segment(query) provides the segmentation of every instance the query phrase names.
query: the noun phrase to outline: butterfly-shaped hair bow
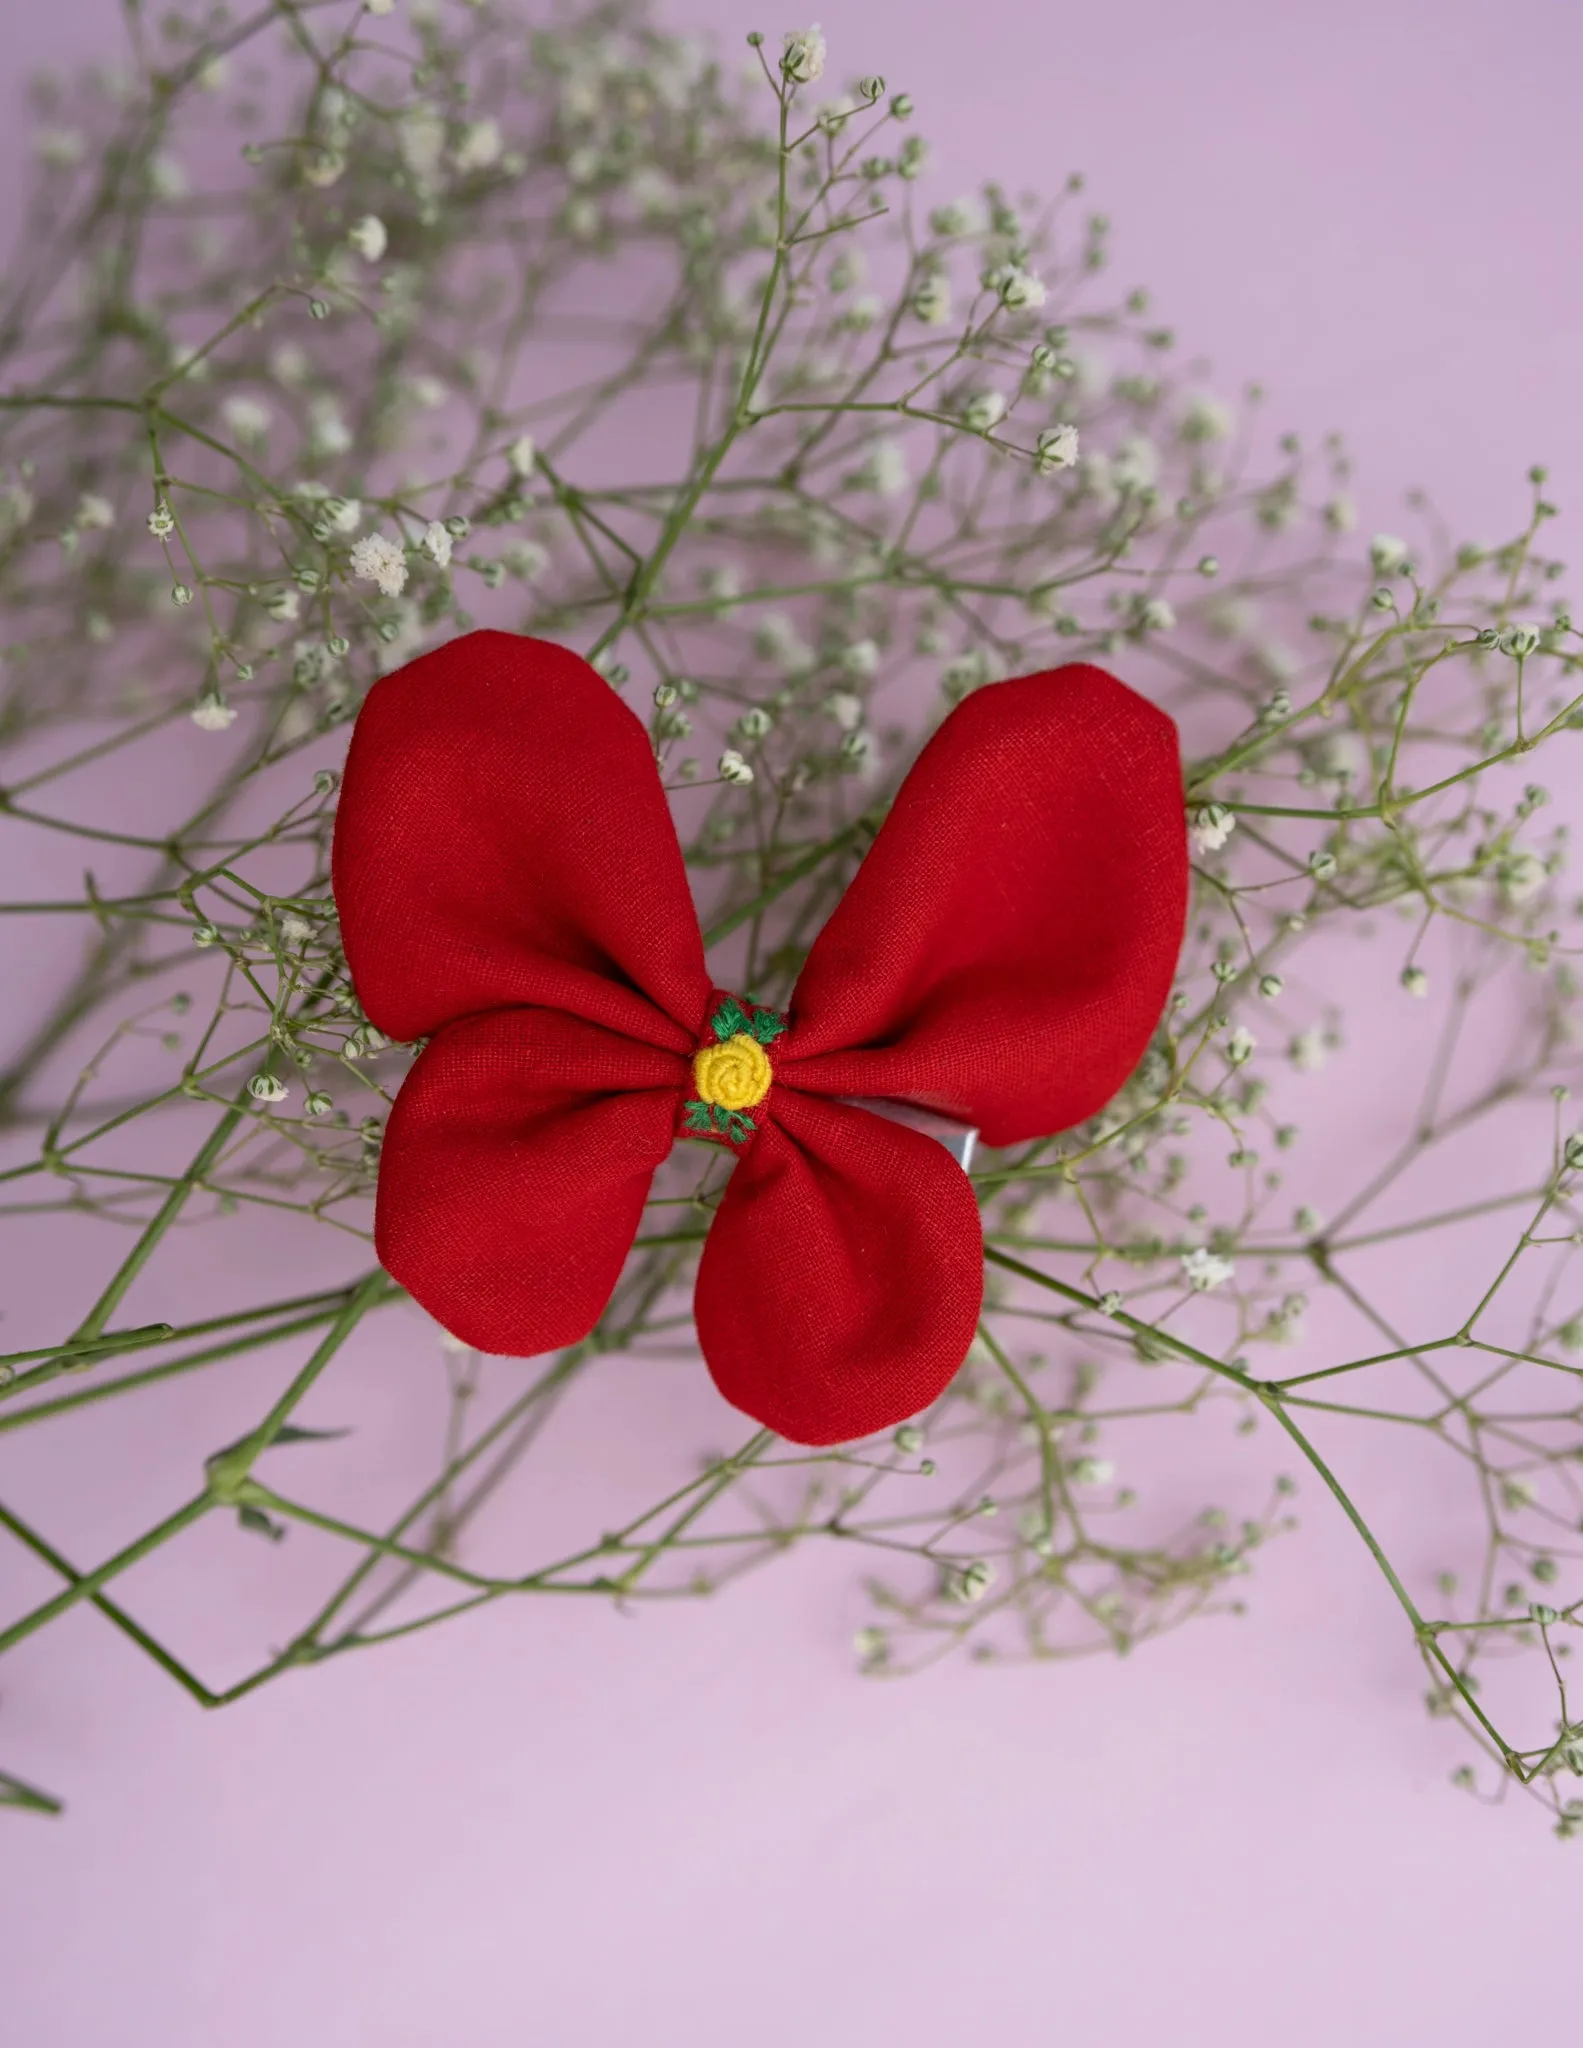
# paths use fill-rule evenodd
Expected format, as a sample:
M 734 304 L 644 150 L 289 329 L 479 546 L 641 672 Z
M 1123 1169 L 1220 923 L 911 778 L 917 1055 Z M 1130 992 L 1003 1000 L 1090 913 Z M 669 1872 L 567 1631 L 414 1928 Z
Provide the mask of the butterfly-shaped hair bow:
M 814 941 L 783 1013 L 713 983 L 673 823 L 645 728 L 594 668 L 563 647 L 482 630 L 425 655 L 373 686 L 352 734 L 335 837 L 332 874 L 349 968 L 367 1018 L 394 1041 L 426 1040 L 388 1119 L 377 1189 L 375 1243 L 382 1264 L 446 1329 L 481 1351 L 529 1357 L 585 1338 L 614 1292 L 656 1170 L 679 1137 L 723 1146 L 735 1159 L 699 1260 L 694 1309 L 702 1354 L 725 1399 L 783 1436 L 806 1445 L 848 1441 L 896 1424 L 934 1402 L 964 1362 L 982 1305 L 982 1231 L 973 1184 L 938 1140 L 861 1103 L 911 1105 L 977 1128 L 991 1147 L 1058 1133 L 1094 1115 L 1129 1077 L 1161 1015 L 1182 938 L 1188 873 L 1176 729 L 1165 715 L 1102 670 L 1080 664 L 979 688 L 949 715 L 922 751 L 845 893 Z

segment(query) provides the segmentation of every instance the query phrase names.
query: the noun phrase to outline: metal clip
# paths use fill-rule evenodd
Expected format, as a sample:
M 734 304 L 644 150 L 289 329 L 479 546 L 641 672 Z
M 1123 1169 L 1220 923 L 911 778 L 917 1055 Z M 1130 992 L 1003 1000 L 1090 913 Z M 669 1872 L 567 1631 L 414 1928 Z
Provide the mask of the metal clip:
M 864 1098 L 841 1098 L 851 1106 L 861 1108 L 934 1138 L 946 1148 L 965 1172 L 970 1172 L 978 1130 L 928 1110 L 908 1103 Z

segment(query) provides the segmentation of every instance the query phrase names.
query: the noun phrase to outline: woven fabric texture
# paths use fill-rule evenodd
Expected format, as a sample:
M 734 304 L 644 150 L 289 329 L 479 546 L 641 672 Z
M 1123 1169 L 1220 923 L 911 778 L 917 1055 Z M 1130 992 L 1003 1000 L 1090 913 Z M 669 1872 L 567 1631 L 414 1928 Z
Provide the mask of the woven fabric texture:
M 711 1224 L 694 1294 L 700 1346 L 717 1386 L 739 1409 L 797 1443 L 834 1444 L 895 1425 L 936 1400 L 965 1359 L 982 1302 L 982 1237 L 973 1186 L 940 1144 L 842 1098 L 912 1102 L 978 1126 L 991 1146 L 1057 1133 L 1093 1115 L 1127 1079 L 1159 1021 L 1186 919 L 1187 864 L 1178 740 L 1169 718 L 1101 669 L 1072 666 L 981 688 L 952 712 L 922 752 L 844 897 L 815 941 L 767 1057 L 772 1073 Z M 333 881 L 349 968 L 367 1017 L 393 1040 L 428 1039 L 389 1117 L 376 1201 L 376 1249 L 387 1270 L 451 1332 L 485 1352 L 530 1356 L 587 1336 L 615 1289 L 655 1170 L 675 1142 L 723 993 L 711 981 L 673 825 L 644 727 L 591 666 L 558 645 L 481 630 L 434 651 L 375 684 L 359 716 L 348 755 L 334 844 Z

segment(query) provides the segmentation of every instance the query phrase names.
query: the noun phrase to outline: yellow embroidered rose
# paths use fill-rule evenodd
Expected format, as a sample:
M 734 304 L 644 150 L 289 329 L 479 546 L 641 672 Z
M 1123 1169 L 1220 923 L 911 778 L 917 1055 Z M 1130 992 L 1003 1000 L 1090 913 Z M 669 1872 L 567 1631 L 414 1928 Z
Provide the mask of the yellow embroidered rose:
M 758 1105 L 770 1090 L 773 1069 L 763 1046 L 750 1036 L 740 1032 L 721 1043 L 705 1047 L 696 1054 L 694 1062 L 694 1082 L 699 1099 L 731 1111 L 743 1111 Z

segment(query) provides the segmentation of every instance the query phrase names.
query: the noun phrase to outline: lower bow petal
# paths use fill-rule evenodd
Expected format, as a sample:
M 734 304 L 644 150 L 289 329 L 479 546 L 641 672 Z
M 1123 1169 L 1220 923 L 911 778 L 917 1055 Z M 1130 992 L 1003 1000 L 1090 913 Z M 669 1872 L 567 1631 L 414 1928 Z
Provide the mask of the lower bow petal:
M 707 1237 L 696 1284 L 695 1312 L 701 1347 L 717 1387 L 731 1403 L 792 1442 L 815 1445 L 850 1441 L 897 1424 L 936 1401 L 962 1364 L 975 1333 L 983 1287 L 980 1213 L 968 1178 L 934 1139 L 863 1110 L 782 1089 L 750 1152 L 738 1162 Z
M 527 1357 L 579 1340 L 593 1328 L 611 1296 L 636 1231 L 654 1170 L 671 1149 L 678 1091 L 689 1073 L 686 1059 L 550 1009 L 502 1010 L 448 1025 L 428 1044 L 398 1096 L 388 1123 L 377 1189 L 375 1240 L 380 1262 L 448 1331 L 482 1351 Z

